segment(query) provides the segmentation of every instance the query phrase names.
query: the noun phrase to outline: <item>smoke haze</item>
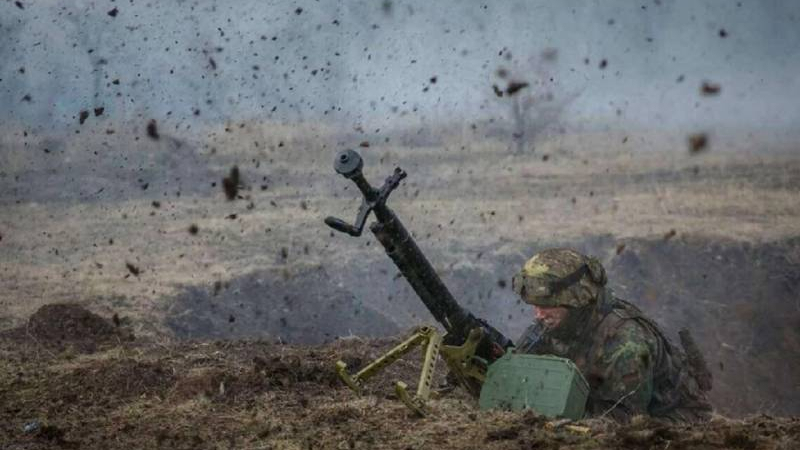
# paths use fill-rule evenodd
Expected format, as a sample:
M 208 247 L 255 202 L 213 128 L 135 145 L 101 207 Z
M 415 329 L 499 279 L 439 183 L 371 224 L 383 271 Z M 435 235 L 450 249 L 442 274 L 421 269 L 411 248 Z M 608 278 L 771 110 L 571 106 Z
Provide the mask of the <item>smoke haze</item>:
M 546 101 L 565 101 L 564 124 L 586 128 L 642 127 L 663 129 L 742 128 L 771 135 L 789 132 L 800 118 L 800 45 L 800 4 L 791 0 L 758 2 L 671 0 L 644 1 L 486 2 L 437 1 L 329 2 L 306 1 L 288 2 L 198 0 L 194 1 L 154 2 L 3 2 L 0 26 L 0 121 L 21 124 L 28 129 L 68 132 L 78 126 L 80 111 L 103 107 L 105 116 L 121 121 L 140 121 L 142 117 L 156 117 L 179 129 L 198 123 L 246 120 L 327 122 L 331 124 L 385 129 L 420 122 L 446 124 L 501 119 L 508 114 L 508 99 L 496 97 L 491 85 L 505 86 L 497 71 L 506 70 L 510 79 L 532 83 L 526 95 L 548 94 Z M 701 95 L 704 82 L 721 87 L 716 95 Z

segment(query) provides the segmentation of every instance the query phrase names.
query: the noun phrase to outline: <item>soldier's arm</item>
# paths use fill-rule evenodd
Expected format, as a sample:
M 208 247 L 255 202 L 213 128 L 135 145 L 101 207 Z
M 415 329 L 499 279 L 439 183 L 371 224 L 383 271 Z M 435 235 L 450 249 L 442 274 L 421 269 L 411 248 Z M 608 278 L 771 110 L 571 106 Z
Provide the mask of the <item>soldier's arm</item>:
M 605 339 L 601 350 L 602 354 L 598 355 L 596 372 L 591 374 L 599 383 L 592 394 L 591 415 L 596 416 L 605 415 L 619 421 L 627 421 L 634 415 L 647 414 L 653 391 L 653 373 L 654 359 L 653 350 L 648 341 L 646 333 L 639 325 L 632 321 L 628 321 Z

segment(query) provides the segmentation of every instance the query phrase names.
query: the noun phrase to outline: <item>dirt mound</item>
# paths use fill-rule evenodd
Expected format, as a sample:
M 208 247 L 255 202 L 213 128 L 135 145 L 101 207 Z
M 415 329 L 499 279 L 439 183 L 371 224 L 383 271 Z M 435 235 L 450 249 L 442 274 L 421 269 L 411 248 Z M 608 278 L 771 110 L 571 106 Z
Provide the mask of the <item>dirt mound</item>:
M 60 351 L 70 348 L 79 353 L 92 353 L 101 348 L 132 340 L 133 336 L 129 330 L 119 327 L 111 321 L 89 311 L 77 304 L 62 303 L 44 305 L 30 317 L 27 324 L 19 328 L 7 331 L 4 336 L 19 340 L 28 340 L 52 350 Z

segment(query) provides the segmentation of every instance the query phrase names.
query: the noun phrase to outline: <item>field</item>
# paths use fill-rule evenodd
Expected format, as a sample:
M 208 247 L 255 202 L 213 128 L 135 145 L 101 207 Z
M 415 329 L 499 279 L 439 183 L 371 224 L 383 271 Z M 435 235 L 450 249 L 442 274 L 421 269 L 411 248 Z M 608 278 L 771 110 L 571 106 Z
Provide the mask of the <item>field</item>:
M 774 148 L 743 140 L 720 141 L 702 153 L 689 154 L 683 138 L 652 133 L 584 133 L 543 139 L 528 154 L 513 153 L 505 143 L 458 132 L 430 142 L 412 142 L 396 136 L 334 131 L 320 127 L 246 123 L 189 133 L 161 130 L 159 139 L 149 139 L 142 130 L 89 130 L 65 140 L 7 130 L 0 145 L 0 317 L 4 365 L 0 380 L 3 448 L 123 448 L 419 448 L 559 448 L 795 448 L 798 443 L 800 356 L 800 152 L 791 146 Z M 336 358 L 363 363 L 397 340 L 409 327 L 432 320 L 369 232 L 357 239 L 331 232 L 321 221 L 330 214 L 352 222 L 359 201 L 350 182 L 332 172 L 335 151 L 356 147 L 365 159 L 365 174 L 375 185 L 399 165 L 410 175 L 389 201 L 458 300 L 515 339 L 530 319 L 531 310 L 517 301 L 509 287 L 511 274 L 537 249 L 565 244 L 600 257 L 616 291 L 655 317 L 672 334 L 689 325 L 716 377 L 711 396 L 719 417 L 710 425 L 695 428 L 657 424 L 643 419 L 622 427 L 600 420 L 587 423 L 592 431 L 585 435 L 543 427 L 545 420 L 530 413 L 481 412 L 459 391 L 433 403 L 432 417 L 414 419 L 385 389 L 396 376 L 412 380 L 416 365 L 406 361 L 359 399 L 338 382 L 332 369 Z M 64 328 L 70 313 L 48 316 L 41 306 L 69 302 L 105 318 L 86 329 Z M 242 176 L 236 196 L 229 201 L 222 185 L 235 165 Z M 26 434 L 22 428 L 35 420 L 41 427 Z

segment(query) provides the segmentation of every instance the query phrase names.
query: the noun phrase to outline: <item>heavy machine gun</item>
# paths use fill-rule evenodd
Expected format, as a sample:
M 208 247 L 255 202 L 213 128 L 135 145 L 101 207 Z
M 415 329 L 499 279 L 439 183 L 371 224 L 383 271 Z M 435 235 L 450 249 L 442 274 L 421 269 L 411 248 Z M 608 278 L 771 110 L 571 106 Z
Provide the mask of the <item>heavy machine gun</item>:
M 426 355 L 417 396 L 412 399 L 405 392 L 405 385 L 399 382 L 397 386 L 398 396 L 420 414 L 430 390 L 430 377 L 440 341 L 443 345 L 441 352 L 453 374 L 473 395 L 477 396 L 488 366 L 513 346 L 512 341 L 486 322 L 460 306 L 433 268 L 401 221 L 386 204 L 388 197 L 407 175 L 399 166 L 380 188 L 373 188 L 363 175 L 363 161 L 360 155 L 352 150 L 344 150 L 335 157 L 334 166 L 337 173 L 354 182 L 363 196 L 354 225 L 330 216 L 325 219 L 325 224 L 338 231 L 356 237 L 360 236 L 370 213 L 374 213 L 376 221 L 370 225 L 370 229 L 435 319 L 445 328 L 447 334 L 441 339 L 432 327 L 420 327 L 411 337 L 377 360 L 354 376 L 347 375 L 345 363 L 338 362 L 339 373 L 348 385 L 355 390 L 359 390 L 361 382 L 412 349 L 414 345 L 427 344 Z

